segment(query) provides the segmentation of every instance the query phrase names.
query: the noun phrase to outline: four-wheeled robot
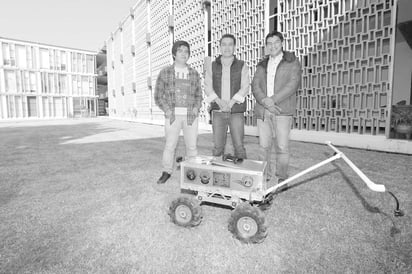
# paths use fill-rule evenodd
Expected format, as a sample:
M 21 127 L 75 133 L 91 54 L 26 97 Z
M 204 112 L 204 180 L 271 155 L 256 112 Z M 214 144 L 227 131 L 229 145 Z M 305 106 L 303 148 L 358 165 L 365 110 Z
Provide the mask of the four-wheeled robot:
M 182 192 L 193 193 L 197 196 L 191 195 L 181 196 L 172 202 L 169 209 L 170 218 L 175 224 L 186 227 L 191 227 L 199 225 L 202 219 L 201 203 L 209 203 L 227 206 L 234 209 L 229 220 L 228 229 L 236 238 L 245 243 L 261 243 L 267 235 L 267 228 L 263 211 L 269 207 L 272 202 L 275 193 L 287 184 L 311 171 L 338 159 L 343 159 L 362 179 L 371 190 L 379 192 L 386 192 L 385 186 L 374 183 L 360 170 L 340 151 L 329 142 L 325 143 L 334 150 L 335 154 L 331 157 L 299 173 L 276 185 L 269 187 L 266 178 L 267 162 L 244 159 L 238 159 L 232 156 L 223 155 L 223 157 L 199 156 L 181 162 L 180 167 L 181 174 L 180 185 Z M 390 192 L 396 201 L 395 216 L 403 216 L 397 198 Z

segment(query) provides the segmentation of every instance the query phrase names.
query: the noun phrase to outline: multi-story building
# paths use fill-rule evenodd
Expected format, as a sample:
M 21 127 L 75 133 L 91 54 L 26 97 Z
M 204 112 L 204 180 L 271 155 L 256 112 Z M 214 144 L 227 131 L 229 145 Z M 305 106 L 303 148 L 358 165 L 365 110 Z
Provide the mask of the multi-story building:
M 397 132 L 398 108 L 412 118 L 412 64 L 412 56 L 407 24 L 412 20 L 412 6 L 409 0 L 249 0 L 245 1 L 229 0 L 167 0 L 139 0 L 107 40 L 109 107 L 110 116 L 125 119 L 159 122 L 163 119 L 162 113 L 155 105 L 153 99 L 153 89 L 159 69 L 172 62 L 171 49 L 173 41 L 183 39 L 191 44 L 190 64 L 203 75 L 203 61 L 206 56 L 216 57 L 219 53 L 219 38 L 226 33 L 233 33 L 237 38 L 236 55 L 247 62 L 252 78 L 257 63 L 265 55 L 264 40 L 267 33 L 276 29 L 285 35 L 284 49 L 294 52 L 300 59 L 302 66 L 302 85 L 298 92 L 298 108 L 295 114 L 291 139 L 315 142 L 330 140 L 341 145 L 412 153 L 411 135 Z M 248 106 L 245 118 L 248 132 L 256 135 L 256 119 L 253 113 L 255 101 L 250 93 L 247 97 Z M 202 121 L 206 123 L 208 114 L 206 105 L 201 114 Z M 407 25 L 400 28 L 401 23 Z
M 95 93 L 96 87 L 96 52 L 18 40 L 0 37 L 0 119 L 52 118 L 95 116 L 97 102 Z
M 100 116 L 108 115 L 108 99 L 107 76 L 107 64 L 106 47 L 103 47 L 97 55 L 96 58 L 97 85 L 96 94 L 98 97 L 97 113 Z

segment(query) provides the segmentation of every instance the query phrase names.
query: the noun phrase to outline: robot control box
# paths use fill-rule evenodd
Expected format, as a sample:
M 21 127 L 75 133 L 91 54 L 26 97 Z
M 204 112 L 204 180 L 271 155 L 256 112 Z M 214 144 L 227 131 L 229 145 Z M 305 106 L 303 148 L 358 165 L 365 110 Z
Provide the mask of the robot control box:
M 219 195 L 231 198 L 235 197 L 241 199 L 261 202 L 264 198 L 264 194 L 267 187 L 266 182 L 266 162 L 245 159 L 241 162 L 236 163 L 225 161 L 220 157 L 204 156 L 198 156 L 181 162 L 181 189 L 185 189 L 200 192 L 209 195 Z

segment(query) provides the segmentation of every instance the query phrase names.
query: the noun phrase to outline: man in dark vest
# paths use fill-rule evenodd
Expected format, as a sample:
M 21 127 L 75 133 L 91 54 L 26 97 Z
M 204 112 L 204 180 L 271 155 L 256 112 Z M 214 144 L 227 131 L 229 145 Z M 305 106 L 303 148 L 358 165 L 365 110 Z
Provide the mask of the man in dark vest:
M 230 128 L 230 132 L 234 149 L 234 155 L 239 158 L 246 159 L 246 152 L 243 141 L 244 139 L 244 113 L 246 109 L 245 97 L 249 90 L 249 72 L 248 67 L 244 61 L 238 59 L 234 56 L 236 41 L 235 37 L 230 34 L 224 34 L 220 40 L 221 55 L 218 56 L 215 61 L 210 62 L 210 57 L 205 58 L 205 93 L 207 97 L 205 101 L 211 104 L 211 109 L 214 147 L 213 152 L 213 156 L 219 156 L 225 153 L 225 148 L 227 136 L 227 129 Z

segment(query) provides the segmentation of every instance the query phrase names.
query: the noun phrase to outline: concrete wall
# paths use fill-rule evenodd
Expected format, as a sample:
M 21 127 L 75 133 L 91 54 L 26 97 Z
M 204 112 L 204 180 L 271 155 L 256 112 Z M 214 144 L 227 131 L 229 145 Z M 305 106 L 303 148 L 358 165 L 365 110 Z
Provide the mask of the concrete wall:
M 412 64 L 412 49 L 407 43 L 404 37 L 398 28 L 396 31 L 396 41 L 394 63 L 393 95 L 392 99 L 393 105 L 402 100 L 406 100 L 407 104 L 410 104 L 411 90 Z M 401 0 L 398 4 L 398 23 L 412 20 L 412 1 L 408 0 Z

